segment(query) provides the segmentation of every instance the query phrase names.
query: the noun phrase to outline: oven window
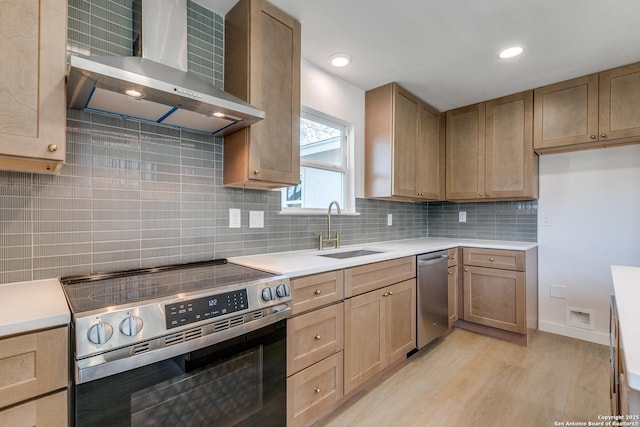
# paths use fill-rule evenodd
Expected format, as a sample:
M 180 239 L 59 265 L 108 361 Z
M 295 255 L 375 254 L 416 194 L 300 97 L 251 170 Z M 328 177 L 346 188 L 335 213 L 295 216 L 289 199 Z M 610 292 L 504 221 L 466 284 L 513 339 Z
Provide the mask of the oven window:
M 76 386 L 76 425 L 96 427 L 103 426 L 129 426 L 133 427 L 160 426 L 194 427 L 199 426 L 283 426 L 286 422 L 286 323 L 282 321 L 243 336 L 144 367 Z

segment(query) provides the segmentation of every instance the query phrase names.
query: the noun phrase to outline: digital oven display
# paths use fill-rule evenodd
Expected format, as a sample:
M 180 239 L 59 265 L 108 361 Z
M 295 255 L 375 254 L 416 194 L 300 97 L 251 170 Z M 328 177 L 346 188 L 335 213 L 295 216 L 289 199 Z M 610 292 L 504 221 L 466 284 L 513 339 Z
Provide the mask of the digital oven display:
M 166 328 L 169 329 L 200 321 L 210 319 L 232 313 L 248 309 L 248 300 L 246 288 L 238 291 L 229 292 L 165 305 Z

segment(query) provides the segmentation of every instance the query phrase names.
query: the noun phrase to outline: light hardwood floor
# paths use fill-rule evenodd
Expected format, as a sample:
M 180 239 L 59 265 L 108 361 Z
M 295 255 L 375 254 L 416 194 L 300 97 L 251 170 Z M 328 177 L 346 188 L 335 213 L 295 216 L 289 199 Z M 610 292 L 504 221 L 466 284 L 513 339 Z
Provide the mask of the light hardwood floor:
M 369 390 L 363 390 L 326 418 L 317 423 L 315 427 L 354 426 L 388 426 L 399 427 L 460 426 L 489 427 L 510 426 L 541 427 L 554 426 L 554 422 L 583 421 L 598 421 L 598 415 L 609 415 L 609 347 L 538 331 L 528 348 L 455 328 L 450 334 L 412 356 L 405 364 Z

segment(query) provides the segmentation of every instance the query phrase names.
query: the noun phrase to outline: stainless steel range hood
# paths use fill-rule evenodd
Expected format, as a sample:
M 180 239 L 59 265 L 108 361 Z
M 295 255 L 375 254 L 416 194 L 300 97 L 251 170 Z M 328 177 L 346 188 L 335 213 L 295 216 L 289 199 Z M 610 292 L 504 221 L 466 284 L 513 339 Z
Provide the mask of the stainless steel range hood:
M 141 0 L 134 0 L 134 52 L 143 54 L 133 57 L 99 56 L 88 57 L 76 55 L 70 55 L 67 82 L 67 100 L 70 108 L 102 112 L 140 120 L 222 136 L 230 134 L 263 119 L 266 114 L 261 110 L 187 72 L 187 21 L 186 0 L 163 0 L 146 3 Z M 130 96 L 125 93 L 132 90 L 138 92 Z

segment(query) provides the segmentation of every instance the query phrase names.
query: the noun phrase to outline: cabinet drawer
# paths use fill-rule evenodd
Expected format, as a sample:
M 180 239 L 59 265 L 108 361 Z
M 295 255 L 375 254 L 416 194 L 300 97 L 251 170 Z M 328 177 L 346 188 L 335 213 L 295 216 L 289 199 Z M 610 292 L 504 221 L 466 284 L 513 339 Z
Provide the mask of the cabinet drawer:
M 290 375 L 319 361 L 343 349 L 343 330 L 344 320 L 343 302 L 331 306 L 288 319 L 287 327 L 287 374 Z
M 58 393 L 27 402 L 4 410 L 0 410 L 0 427 L 27 427 L 36 426 L 59 427 L 68 427 L 68 412 L 67 391 L 65 390 Z
M 510 270 L 523 271 L 525 270 L 525 252 L 523 251 L 502 250 L 492 249 L 468 248 L 463 248 L 463 261 L 464 265 L 471 265 L 476 266 Z
M 292 376 L 287 379 L 287 426 L 298 426 L 307 425 L 340 400 L 343 395 L 343 352 L 339 352 L 327 358 Z
M 67 387 L 68 379 L 68 327 L 64 327 L 21 335 L 0 340 L 0 408 L 56 390 Z
M 451 248 L 447 250 L 448 260 L 448 267 L 456 266 L 458 263 L 459 253 L 459 249 L 457 248 Z
M 291 280 L 291 286 L 293 299 L 292 314 L 294 315 L 342 300 L 344 292 L 342 270 L 296 278 Z
M 403 258 L 368 264 L 352 268 L 346 269 L 344 273 L 345 293 L 346 298 L 361 294 L 416 277 L 416 257 L 407 257 Z

